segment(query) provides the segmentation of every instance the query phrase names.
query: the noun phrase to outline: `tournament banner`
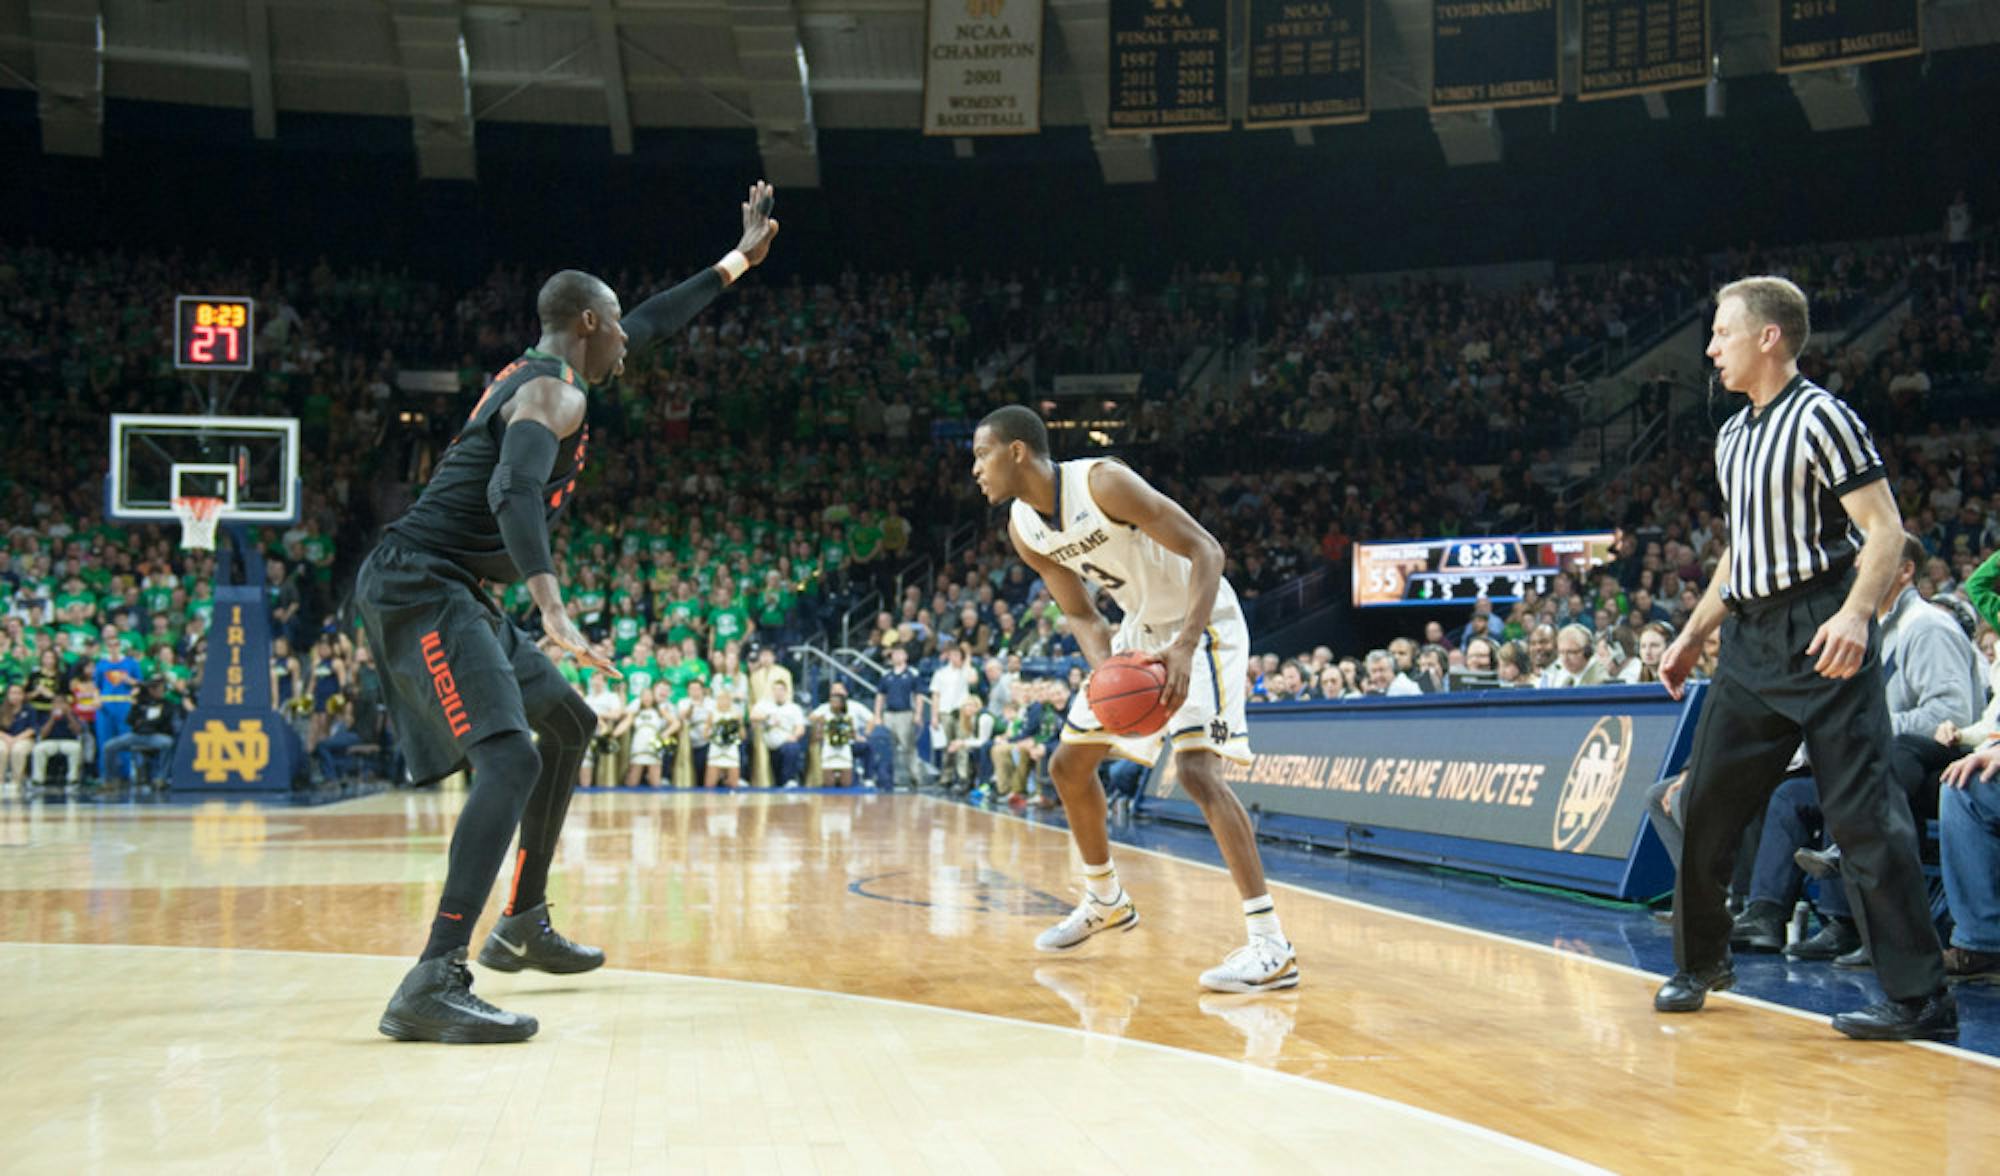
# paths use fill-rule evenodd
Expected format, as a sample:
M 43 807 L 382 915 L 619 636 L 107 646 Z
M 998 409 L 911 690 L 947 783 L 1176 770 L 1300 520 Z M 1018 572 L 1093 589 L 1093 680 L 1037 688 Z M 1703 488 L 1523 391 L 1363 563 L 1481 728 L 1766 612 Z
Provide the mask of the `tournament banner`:
M 1777 11 L 1780 72 L 1795 72 L 1917 54 L 1922 51 L 1920 0 L 1779 0 Z
M 924 88 L 924 134 L 952 136 L 1029 135 L 1040 131 L 1043 0 L 928 0 L 927 13 L 928 36 Z
M 1581 0 L 1581 48 L 1578 98 L 1584 101 L 1704 85 L 1710 74 L 1709 0 Z
M 217 584 L 197 707 L 187 720 L 175 750 L 172 780 L 177 791 L 288 791 L 291 785 L 296 755 L 303 753 L 291 728 L 272 706 L 270 616 L 264 587 Z
M 1560 69 L 1561 52 L 1559 11 L 1556 0 L 1432 0 L 1433 77 L 1430 110 L 1443 111 L 1553 104 L 1561 100 Z
M 1367 0 L 1247 0 L 1248 87 L 1244 126 L 1252 128 L 1357 122 L 1369 117 L 1369 25 Z
M 1154 133 L 1227 130 L 1230 125 L 1227 107 L 1228 0 L 1108 0 L 1109 86 L 1108 131 Z
M 1644 827 L 1647 788 L 1679 768 L 1691 736 L 1702 690 L 1677 703 L 1656 686 L 1497 692 L 1250 708 L 1251 764 L 1224 763 L 1224 778 L 1269 834 L 1282 830 L 1364 852 L 1549 881 L 1608 894 L 1656 893 L 1663 885 L 1659 845 Z M 1191 803 L 1179 783 L 1177 766 L 1170 751 L 1155 765 L 1147 787 L 1155 802 Z

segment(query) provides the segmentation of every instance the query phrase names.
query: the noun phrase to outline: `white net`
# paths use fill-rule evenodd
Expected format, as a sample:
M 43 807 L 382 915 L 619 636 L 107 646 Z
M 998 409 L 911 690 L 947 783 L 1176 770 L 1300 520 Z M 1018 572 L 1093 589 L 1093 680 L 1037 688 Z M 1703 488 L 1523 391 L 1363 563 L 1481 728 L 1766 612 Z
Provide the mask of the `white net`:
M 214 550 L 216 533 L 223 500 L 219 498 L 193 496 L 175 498 L 171 504 L 183 527 L 181 548 L 185 550 Z

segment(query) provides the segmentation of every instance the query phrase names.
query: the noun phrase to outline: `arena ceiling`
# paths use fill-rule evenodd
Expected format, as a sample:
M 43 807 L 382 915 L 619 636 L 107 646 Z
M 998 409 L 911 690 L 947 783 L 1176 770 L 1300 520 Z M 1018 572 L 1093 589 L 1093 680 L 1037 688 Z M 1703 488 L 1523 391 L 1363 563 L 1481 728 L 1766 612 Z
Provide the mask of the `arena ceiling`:
M 926 0 L 539 0 L 510 4 L 461 3 L 456 0 L 0 0 L 0 87 L 35 91 L 46 151 L 98 155 L 105 98 L 247 108 L 258 137 L 275 138 L 281 112 L 344 113 L 409 118 L 423 176 L 473 178 L 474 142 L 481 121 L 606 126 L 614 152 L 630 153 L 635 127 L 754 129 L 769 178 L 783 186 L 816 185 L 818 129 L 917 129 L 920 125 Z M 1106 0 L 1046 0 L 1043 122 L 1102 130 L 1106 120 Z M 1372 104 L 1377 111 L 1422 107 L 1430 86 L 1429 0 L 1371 0 Z M 1775 70 L 1775 0 L 1713 0 L 1721 79 Z M 1865 72 L 1850 69 L 1792 76 L 1794 89 L 1816 129 L 1865 124 L 1870 114 Z M 2000 5 L 1987 0 L 1929 0 L 1924 39 L 1932 51 L 2000 42 Z M 1490 113 L 1432 116 L 1439 141 L 1454 164 L 1497 159 L 1503 146 Z M 1107 181 L 1128 182 L 1153 179 L 1153 147 L 1147 137 L 1092 134 Z M 1239 49 L 1230 71 L 1239 99 L 1243 66 Z M 1647 102 L 1655 118 L 1667 117 L 1656 94 Z

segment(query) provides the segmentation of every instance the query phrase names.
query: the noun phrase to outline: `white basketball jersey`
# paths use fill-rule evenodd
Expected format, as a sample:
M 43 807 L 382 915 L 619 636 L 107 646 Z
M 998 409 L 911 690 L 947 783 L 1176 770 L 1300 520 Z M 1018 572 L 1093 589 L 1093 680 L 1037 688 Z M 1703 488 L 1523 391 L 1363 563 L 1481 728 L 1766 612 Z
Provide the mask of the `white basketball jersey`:
M 1146 643 L 1163 645 L 1177 633 L 1186 617 L 1191 591 L 1191 561 L 1165 548 L 1133 524 L 1111 521 L 1099 508 L 1089 490 L 1089 475 L 1101 459 L 1083 459 L 1058 463 L 1053 518 L 1046 518 L 1019 498 L 1011 504 L 1013 528 L 1032 550 L 1106 590 L 1126 615 L 1122 631 L 1148 630 Z M 1209 624 L 1241 617 L 1237 598 L 1226 576 L 1221 580 Z

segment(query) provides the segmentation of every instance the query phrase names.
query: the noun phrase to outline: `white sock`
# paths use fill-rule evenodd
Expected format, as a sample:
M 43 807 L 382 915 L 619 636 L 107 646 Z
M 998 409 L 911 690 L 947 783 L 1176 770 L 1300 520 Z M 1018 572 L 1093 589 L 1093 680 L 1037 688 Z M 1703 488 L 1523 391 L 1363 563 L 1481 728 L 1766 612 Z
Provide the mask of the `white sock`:
M 1084 874 L 1088 892 L 1093 899 L 1102 904 L 1111 904 L 1121 895 L 1121 887 L 1113 866 L 1108 859 L 1105 863 L 1093 865 L 1085 862 Z
M 1249 937 L 1265 937 L 1285 941 L 1272 899 L 1267 894 L 1243 901 L 1243 906 Z

